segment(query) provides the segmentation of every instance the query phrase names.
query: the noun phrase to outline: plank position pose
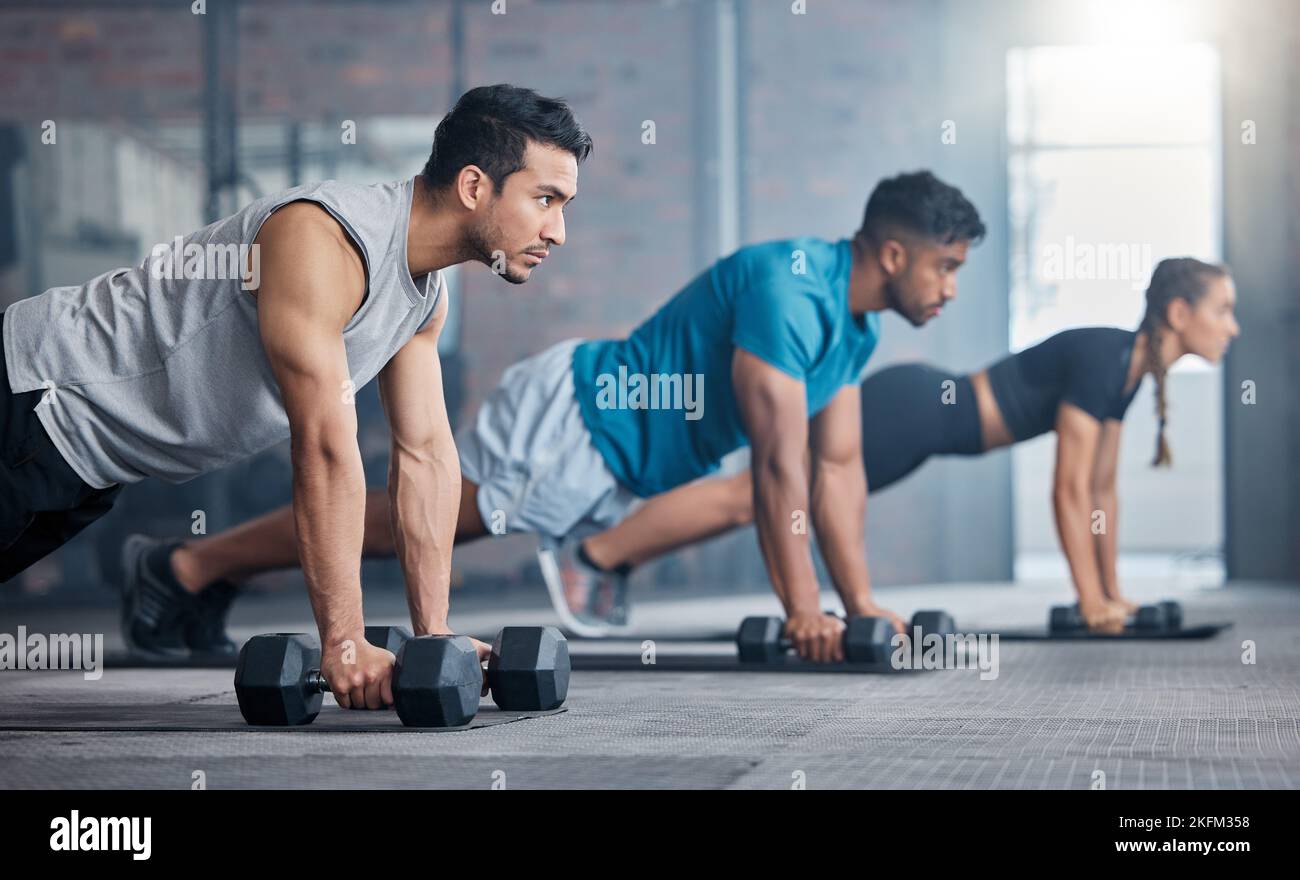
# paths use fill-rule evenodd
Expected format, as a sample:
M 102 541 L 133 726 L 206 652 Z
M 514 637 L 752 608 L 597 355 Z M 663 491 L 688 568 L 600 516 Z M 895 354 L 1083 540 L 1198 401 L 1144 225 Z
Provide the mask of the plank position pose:
M 867 490 L 861 462 L 859 383 L 878 338 L 879 312 L 890 308 L 918 327 L 937 315 L 956 294 L 956 272 L 985 230 L 975 208 L 955 189 L 925 171 L 882 180 L 868 201 L 862 226 L 852 238 L 833 242 L 807 237 L 745 247 L 709 267 L 624 340 L 566 341 L 509 368 L 459 441 L 461 480 L 458 542 L 507 531 L 534 532 L 590 565 L 598 565 L 571 537 L 616 525 L 642 500 L 675 489 L 714 472 L 726 454 L 747 444 L 751 449 L 752 505 L 767 572 L 788 616 L 787 632 L 803 657 L 820 661 L 842 660 L 842 621 L 823 615 L 807 529 L 793 528 L 796 516 L 811 522 L 832 580 L 850 615 L 888 616 L 901 631 L 903 621 L 873 602 L 863 537 Z M 149 573 L 201 598 L 218 590 L 222 602 L 204 603 L 186 641 L 194 652 L 234 651 L 224 632 L 225 613 L 238 581 L 256 572 L 296 565 L 293 513 L 286 507 L 216 535 L 192 541 L 158 542 L 151 558 L 169 560 Z M 400 552 L 388 506 L 378 490 L 367 495 L 364 554 L 380 556 Z M 146 576 L 128 569 L 128 580 Z
M 500 85 L 470 90 L 437 125 L 432 155 L 414 179 L 368 186 L 329 181 L 276 193 L 185 237 L 175 260 L 163 245 L 137 267 L 112 270 L 78 286 L 58 287 L 14 304 L 0 318 L 4 348 L 0 394 L 0 580 L 7 580 L 62 544 L 110 508 L 122 485 L 151 477 L 178 483 L 255 454 L 288 438 L 292 444 L 293 503 L 285 550 L 302 564 L 320 637 L 323 675 L 342 706 L 375 708 L 391 702 L 392 653 L 364 642 L 360 564 L 367 499 L 352 391 L 377 377 L 392 439 L 388 487 L 381 502 L 392 515 L 388 539 L 404 571 L 414 633 L 447 633 L 451 545 L 459 503 L 460 474 L 441 387 L 437 339 L 448 311 L 442 267 L 480 260 L 512 284 L 524 284 L 549 249 L 565 242 L 563 207 L 576 193 L 577 164 L 588 155 L 592 142 L 563 103 L 522 88 Z M 122 625 L 128 645 L 140 652 L 185 652 L 186 631 L 217 596 L 192 594 L 155 572 L 167 563 L 135 541 L 125 552 L 138 576 L 126 583 Z
M 1159 428 L 1154 466 L 1170 464 L 1171 458 L 1165 439 L 1167 370 L 1187 353 L 1217 364 L 1240 331 L 1234 317 L 1235 289 L 1227 269 L 1190 258 L 1171 258 L 1159 262 L 1146 291 L 1146 312 L 1136 332 L 1103 326 L 1068 330 L 967 376 L 917 362 L 891 366 L 870 375 L 861 386 L 862 458 L 870 492 L 878 492 L 906 477 L 933 455 L 978 455 L 1055 430 L 1057 445 L 1052 497 L 1058 534 L 1070 568 L 1082 615 L 1091 629 L 1117 631 L 1138 606 L 1122 596 L 1116 572 L 1118 494 L 1116 480 L 1122 420 L 1144 376 L 1153 376 Z M 705 479 L 650 500 L 616 526 L 579 542 L 569 574 L 570 591 L 617 596 L 623 593 L 622 580 L 633 567 L 675 549 L 753 520 L 749 474 L 742 472 L 732 477 Z M 1103 512 L 1107 528 L 1094 531 L 1095 510 Z

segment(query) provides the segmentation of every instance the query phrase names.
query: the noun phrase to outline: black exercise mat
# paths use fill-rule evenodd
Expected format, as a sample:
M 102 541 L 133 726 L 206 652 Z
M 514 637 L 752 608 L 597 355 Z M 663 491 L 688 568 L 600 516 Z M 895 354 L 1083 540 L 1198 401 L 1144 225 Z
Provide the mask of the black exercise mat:
M 737 627 L 726 630 L 721 630 L 668 633 L 619 633 L 598 637 L 584 636 L 565 633 L 566 639 L 572 642 L 579 642 L 595 644 L 606 643 L 639 643 L 645 641 L 670 644 L 699 642 L 704 643 L 735 643 L 737 636 Z M 490 644 L 496 635 L 473 636 Z
M 209 655 L 189 657 L 165 657 L 121 651 L 106 652 L 103 663 L 105 669 L 227 669 L 234 670 L 237 664 L 237 655 Z M 622 635 L 600 638 L 587 638 L 566 634 L 567 641 L 593 644 L 639 644 L 645 641 L 651 641 L 657 644 L 714 643 L 735 643 L 736 633 L 734 629 L 727 632 L 702 633 L 690 635 L 674 634 L 662 635 Z M 488 635 L 473 635 L 473 637 L 490 645 L 496 637 L 496 633 Z
M 1131 640 L 1196 640 L 1210 638 L 1232 627 L 1233 622 L 1215 622 L 1183 627 L 1171 630 L 1161 630 L 1139 629 L 1130 625 L 1119 633 L 1098 633 L 1085 630 L 1053 632 L 1045 628 L 1038 630 L 1006 630 L 995 633 L 1002 639 L 1009 641 L 1048 641 Z
M 17 711 L 9 711 L 0 731 L 10 732 L 312 732 L 337 734 L 360 733 L 433 733 L 466 731 L 563 713 L 565 708 L 542 712 L 505 712 L 489 704 L 482 707 L 470 723 L 459 727 L 429 728 L 404 726 L 393 710 L 347 710 L 334 705 L 325 706 L 312 724 L 299 726 L 255 726 L 246 724 L 235 704 L 164 703 L 154 704 L 141 703 L 119 704 L 27 704 Z
M 654 664 L 644 663 L 641 654 L 592 652 L 582 651 L 569 654 L 574 671 L 616 671 L 728 672 L 838 673 L 861 674 L 896 674 L 915 670 L 896 670 L 891 665 L 852 663 L 824 664 L 805 661 L 794 655 L 788 655 L 769 662 L 743 662 L 734 654 L 690 653 L 657 653 Z

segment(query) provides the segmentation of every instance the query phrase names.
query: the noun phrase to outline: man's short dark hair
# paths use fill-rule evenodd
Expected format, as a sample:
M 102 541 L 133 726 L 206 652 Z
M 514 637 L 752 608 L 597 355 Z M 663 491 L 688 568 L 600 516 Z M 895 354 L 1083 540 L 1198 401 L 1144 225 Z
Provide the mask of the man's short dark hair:
M 568 151 L 581 163 L 592 150 L 592 141 L 563 100 L 544 97 L 530 89 L 504 84 L 477 87 L 465 92 L 436 128 L 432 152 L 421 173 L 429 187 L 442 188 L 452 183 L 466 165 L 476 165 L 485 172 L 499 192 L 508 176 L 524 168 L 524 154 L 529 141 Z
M 910 234 L 943 244 L 965 241 L 977 243 L 985 236 L 986 229 L 974 205 L 956 188 L 941 181 L 927 170 L 900 175 L 880 181 L 869 198 L 859 234 L 876 244 Z

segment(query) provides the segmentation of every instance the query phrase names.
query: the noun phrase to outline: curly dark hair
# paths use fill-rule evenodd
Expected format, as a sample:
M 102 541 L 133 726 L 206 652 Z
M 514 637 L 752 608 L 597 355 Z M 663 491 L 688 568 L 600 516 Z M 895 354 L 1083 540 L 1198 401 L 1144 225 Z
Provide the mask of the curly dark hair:
M 975 206 L 956 188 L 940 180 L 929 171 L 922 170 L 881 180 L 874 189 L 867 203 L 859 235 L 877 244 L 904 234 L 909 234 L 944 244 L 960 241 L 979 242 L 987 232 Z

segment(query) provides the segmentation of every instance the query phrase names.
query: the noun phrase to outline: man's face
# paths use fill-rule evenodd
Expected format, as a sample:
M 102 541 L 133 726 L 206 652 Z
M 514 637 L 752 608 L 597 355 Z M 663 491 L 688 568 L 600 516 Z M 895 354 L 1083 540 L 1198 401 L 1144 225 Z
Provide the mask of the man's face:
M 885 287 L 887 301 L 891 308 L 915 326 L 919 327 L 940 314 L 943 306 L 957 295 L 956 272 L 965 262 L 970 242 L 963 240 L 947 244 L 919 239 L 910 239 L 906 244 L 893 241 L 887 242 L 882 260 L 888 276 Z M 892 258 L 888 253 L 892 247 Z
M 525 152 L 525 167 L 507 177 L 499 191 L 490 191 L 483 205 L 477 209 L 468 233 L 470 243 L 478 258 L 506 280 L 515 284 L 524 284 L 552 247 L 562 245 L 565 240 L 564 206 L 576 196 L 577 160 L 569 151 L 529 142 Z

